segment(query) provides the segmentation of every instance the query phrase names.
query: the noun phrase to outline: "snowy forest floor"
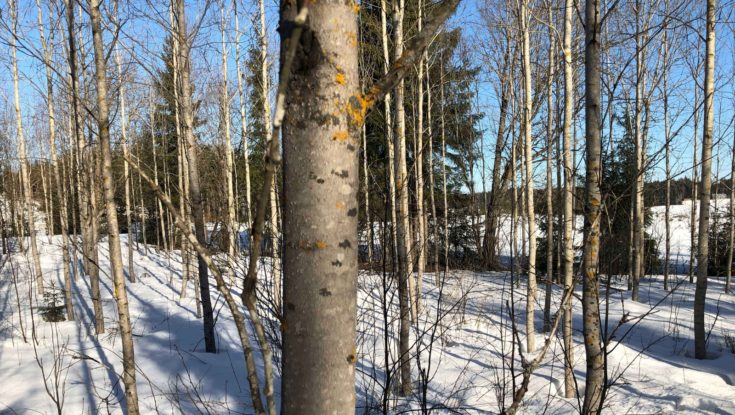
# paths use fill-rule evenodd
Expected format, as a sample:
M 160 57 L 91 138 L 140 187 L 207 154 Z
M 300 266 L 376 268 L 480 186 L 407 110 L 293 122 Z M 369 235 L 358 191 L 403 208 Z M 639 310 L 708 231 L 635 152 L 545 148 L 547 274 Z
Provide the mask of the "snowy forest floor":
M 735 414 L 735 296 L 723 294 L 723 281 L 711 277 L 707 295 L 706 321 L 710 359 L 692 359 L 693 341 L 692 307 L 694 287 L 685 276 L 674 277 L 674 291 L 664 292 L 660 276 L 641 280 L 641 302 L 632 302 L 622 280 L 612 282 L 608 300 L 602 291 L 601 315 L 615 335 L 609 346 L 608 371 L 611 388 L 605 405 L 612 414 L 696 413 Z M 110 282 L 107 240 L 99 243 L 102 295 L 106 332 L 95 337 L 89 281 L 84 277 L 77 278 L 72 289 L 77 321 L 44 322 L 35 307 L 45 304 L 28 283 L 33 276 L 29 256 L 19 252 L 5 259 L 0 276 L 0 414 L 58 414 L 51 394 L 63 399 L 63 414 L 123 413 L 121 346 Z M 525 348 L 525 279 L 521 275 L 513 285 L 509 274 L 451 271 L 438 286 L 433 273 L 424 274 L 422 310 L 412 332 L 414 356 L 411 360 L 415 394 L 403 399 L 389 392 L 387 402 L 391 413 L 420 411 L 422 404 L 434 413 L 494 414 L 511 405 L 513 389 L 511 361 L 517 376 L 521 371 L 518 349 L 512 353 L 512 331 L 507 304 L 514 304 L 519 343 Z M 147 255 L 135 250 L 137 283 L 128 285 L 142 413 L 182 414 L 251 414 L 244 359 L 231 314 L 216 291 L 211 291 L 215 311 L 218 354 L 204 354 L 201 323 L 197 318 L 192 282 L 186 299 L 180 300 L 181 264 L 178 254 L 168 255 L 150 248 Z M 399 378 L 397 369 L 398 299 L 394 281 L 378 271 L 360 274 L 358 314 L 357 414 L 380 412 L 385 394 L 386 372 L 390 373 L 393 393 Z M 563 361 L 561 337 L 558 333 L 540 367 L 534 373 L 520 412 L 524 413 L 578 413 L 580 399 L 563 399 Z M 59 236 L 38 238 L 46 287 L 64 284 Z M 581 285 L 576 286 L 574 304 L 574 357 L 577 394 L 583 393 L 585 369 L 580 297 Z M 536 304 L 537 350 L 544 344 L 543 323 L 544 284 L 540 281 Z M 273 342 L 278 344 L 278 330 L 272 315 L 264 310 Z M 553 286 L 552 316 L 556 313 L 563 290 Z M 384 321 L 388 322 L 389 341 L 385 341 Z M 122 258 L 127 266 L 125 245 Z M 281 357 L 276 345 L 275 360 Z

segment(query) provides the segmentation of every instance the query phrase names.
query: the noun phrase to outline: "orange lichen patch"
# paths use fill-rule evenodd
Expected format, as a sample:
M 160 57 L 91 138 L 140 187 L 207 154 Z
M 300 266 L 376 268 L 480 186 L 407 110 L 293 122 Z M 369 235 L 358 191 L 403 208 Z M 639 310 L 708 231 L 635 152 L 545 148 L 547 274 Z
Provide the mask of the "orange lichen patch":
M 341 201 L 337 201 L 335 206 L 336 206 L 337 209 L 344 209 L 346 208 L 346 204 L 345 203 Z
M 351 46 L 356 47 L 357 45 L 357 37 L 355 32 L 349 32 L 347 35 L 347 37 L 349 41 Z
M 354 13 L 358 13 L 360 9 L 360 5 L 356 2 L 353 2 L 352 4 L 352 8 Z
M 343 72 L 338 72 L 335 77 L 335 80 L 338 84 L 343 85 L 346 83 L 346 78 Z
M 317 240 L 315 244 L 315 248 L 318 249 L 323 249 L 327 247 L 328 246 L 326 242 L 322 240 Z
M 346 131 L 339 131 L 335 133 L 334 133 L 332 137 L 333 142 L 334 141 L 338 141 L 343 142 L 349 139 L 349 133 Z
M 364 124 L 366 112 L 372 105 L 373 101 L 371 95 L 363 95 L 358 93 L 350 98 L 346 108 L 347 115 L 352 123 L 355 127 L 360 127 Z

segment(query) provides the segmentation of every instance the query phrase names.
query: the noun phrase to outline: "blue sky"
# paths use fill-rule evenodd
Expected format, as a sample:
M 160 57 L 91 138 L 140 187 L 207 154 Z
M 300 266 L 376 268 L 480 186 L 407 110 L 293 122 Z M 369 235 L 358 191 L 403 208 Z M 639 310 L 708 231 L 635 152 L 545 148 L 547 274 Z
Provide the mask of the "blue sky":
M 732 123 L 733 115 L 733 30 L 723 22 L 718 25 L 717 88 L 715 99 L 715 141 L 713 167 L 720 178 L 729 176 L 734 131 Z M 682 127 L 683 121 L 691 115 L 693 99 L 693 81 L 682 61 L 672 67 L 671 81 L 676 87 L 671 99 L 672 130 L 682 129 L 672 144 L 672 173 L 690 175 L 694 134 L 691 121 Z M 196 79 L 198 89 L 219 75 L 219 8 L 218 2 L 213 2 L 204 21 L 193 52 L 194 70 L 201 78 Z M 150 52 L 159 50 L 166 31 L 148 18 L 134 18 L 127 23 L 122 41 L 128 51 L 124 54 L 129 62 L 132 56 L 154 67 L 157 57 Z M 487 172 L 486 187 L 490 186 L 489 179 L 497 122 L 497 100 L 490 79 L 483 73 L 478 86 L 478 107 L 486 116 L 481 122 L 484 137 Z M 476 51 L 486 50 L 487 34 L 481 20 L 479 9 L 484 2 L 480 0 L 464 0 L 449 24 L 462 27 L 466 39 Z M 41 63 L 34 58 L 20 53 L 19 59 L 22 76 L 21 82 L 22 100 L 26 119 L 31 116 L 30 108 L 42 105 L 41 97 L 34 85 L 43 85 L 45 75 Z M 0 105 L 10 105 L 5 111 L 12 110 L 12 82 L 8 45 L 1 44 L 0 52 Z M 23 42 L 38 44 L 35 1 L 19 0 Z M 652 101 L 652 110 L 655 118 L 650 131 L 649 154 L 655 154 L 663 144 L 663 124 L 660 98 Z M 271 57 L 276 56 L 277 44 L 276 24 L 277 20 L 277 2 L 269 1 L 266 9 L 269 31 Z M 134 1 L 126 4 L 125 12 L 147 13 L 165 21 L 168 17 L 165 6 L 158 10 L 150 10 L 143 1 Z M 247 1 L 245 11 L 241 10 L 241 30 L 250 30 L 255 2 Z M 190 2 L 187 12 L 191 23 L 202 13 L 203 2 Z M 652 176 L 657 179 L 663 178 L 663 162 L 653 166 Z M 234 48 L 230 49 L 230 81 L 235 80 Z M 579 118 L 577 127 L 578 141 L 583 142 L 583 119 Z M 482 188 L 479 172 L 475 189 Z M 543 167 L 540 162 L 536 167 L 541 174 Z M 537 123 L 546 115 L 538 114 Z M 701 140 L 701 116 L 698 135 Z M 3 11 L 7 11 L 7 4 L 2 4 Z M 243 45 L 243 55 L 247 48 Z M 246 41 L 250 36 L 243 36 Z M 538 48 L 543 45 L 532 45 Z M 143 71 L 139 71 L 142 79 Z

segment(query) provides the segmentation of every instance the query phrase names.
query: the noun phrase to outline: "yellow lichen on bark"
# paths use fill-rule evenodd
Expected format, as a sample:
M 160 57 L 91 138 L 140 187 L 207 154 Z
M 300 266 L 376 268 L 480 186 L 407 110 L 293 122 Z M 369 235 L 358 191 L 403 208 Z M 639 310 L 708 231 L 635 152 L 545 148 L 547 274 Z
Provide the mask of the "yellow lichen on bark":
M 349 137 L 349 133 L 346 131 L 338 131 L 333 134 L 332 139 L 334 141 L 338 141 L 342 142 L 347 141 Z
M 356 47 L 357 45 L 357 36 L 355 32 L 348 32 L 347 35 L 349 41 L 351 46 Z
M 358 93 L 350 97 L 349 101 L 346 106 L 345 110 L 352 125 L 357 128 L 361 128 L 365 121 L 365 116 L 367 112 L 373 104 L 374 102 L 373 96 L 369 94 L 365 95 Z
M 340 72 L 338 72 L 335 77 L 335 81 L 339 84 L 341 85 L 345 85 L 346 81 L 346 79 L 344 73 Z

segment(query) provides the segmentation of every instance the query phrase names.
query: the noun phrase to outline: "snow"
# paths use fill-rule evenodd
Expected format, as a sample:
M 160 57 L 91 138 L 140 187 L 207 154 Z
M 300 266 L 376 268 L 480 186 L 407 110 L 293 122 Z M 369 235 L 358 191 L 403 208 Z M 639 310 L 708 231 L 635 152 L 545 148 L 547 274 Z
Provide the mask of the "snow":
M 694 287 L 683 274 L 673 277 L 675 289 L 667 294 L 658 275 L 641 280 L 641 302 L 632 302 L 620 280 L 609 291 L 609 302 L 605 302 L 606 290 L 601 291 L 601 312 L 614 336 L 609 345 L 609 379 L 615 381 L 606 399 L 607 413 L 696 413 L 735 414 L 735 356 L 725 338 L 735 339 L 735 296 L 724 294 L 724 281 L 711 277 L 707 295 L 708 360 L 693 360 L 692 308 Z M 29 308 L 31 294 L 34 305 L 43 303 L 28 286 L 32 271 L 28 255 L 16 252 L 4 263 L 0 276 L 0 370 L 4 387 L 0 388 L 0 414 L 50 414 L 58 412 L 44 385 L 41 365 L 53 393 L 55 360 L 58 368 L 58 382 L 65 392 L 63 414 L 123 413 L 121 346 L 116 324 L 117 316 L 108 275 L 100 277 L 107 332 L 95 337 L 89 283 L 82 275 L 74 282 L 73 293 L 77 322 L 47 323 Z M 402 399 L 391 393 L 389 405 L 393 414 L 420 409 L 421 389 L 418 361 L 427 374 L 427 406 L 437 413 L 493 414 L 510 405 L 512 390 L 509 368 L 512 336 L 506 304 L 513 303 L 521 344 L 525 348 L 524 315 L 526 290 L 524 276 L 517 276 L 518 287 L 512 284 L 509 274 L 453 270 L 446 276 L 443 291 L 436 283 L 434 274 L 423 275 L 423 311 L 411 334 L 422 355 L 412 361 L 415 395 Z M 128 286 L 141 412 L 169 414 L 211 413 L 224 414 L 252 413 L 246 380 L 244 358 L 230 313 L 215 290 L 211 291 L 217 322 L 218 354 L 204 354 L 201 322 L 197 317 L 192 282 L 186 298 L 180 300 L 181 264 L 177 251 L 170 255 L 148 248 L 148 254 L 135 250 L 135 266 L 139 281 Z M 384 282 L 389 285 L 390 308 L 388 315 L 391 337 L 388 352 L 391 371 L 396 370 L 398 316 L 394 282 L 380 273 L 360 273 L 358 321 L 357 412 L 364 413 L 380 407 L 385 376 L 384 324 L 381 301 Z M 520 412 L 530 414 L 579 412 L 580 399 L 563 399 L 563 359 L 561 340 L 553 337 L 548 354 L 533 375 Z M 63 285 L 60 236 L 38 238 L 46 285 Z M 576 287 L 573 310 L 575 375 L 579 393 L 583 393 L 585 366 L 581 326 L 581 286 Z M 672 207 L 673 251 L 688 258 L 688 205 Z M 543 318 L 544 283 L 540 281 L 536 306 L 537 346 L 542 347 L 545 337 L 540 331 Z M 109 270 L 107 240 L 99 243 L 101 270 Z M 659 207 L 654 207 L 651 230 L 656 236 L 663 226 Z M 552 311 L 557 311 L 562 291 L 554 285 Z M 513 364 L 520 374 L 519 353 L 516 349 Z M 20 315 L 28 341 L 22 340 Z M 13 282 L 14 271 L 18 281 L 18 297 Z M 536 355 L 521 349 L 527 360 Z M 123 262 L 127 266 L 127 249 L 123 248 Z M 34 325 L 38 345 L 31 340 Z M 399 378 L 393 371 L 394 385 Z

